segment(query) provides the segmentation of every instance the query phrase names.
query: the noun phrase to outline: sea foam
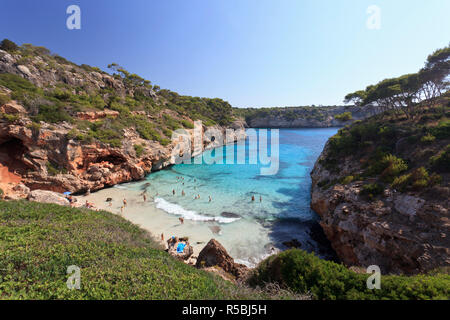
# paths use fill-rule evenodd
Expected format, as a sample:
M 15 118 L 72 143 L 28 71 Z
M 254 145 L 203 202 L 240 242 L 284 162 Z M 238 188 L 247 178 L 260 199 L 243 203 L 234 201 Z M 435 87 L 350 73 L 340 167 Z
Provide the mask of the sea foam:
M 241 218 L 228 218 L 224 217 L 204 216 L 197 213 L 197 212 L 185 209 L 179 205 L 171 203 L 162 198 L 155 198 L 154 200 L 156 207 L 168 213 L 183 217 L 188 220 L 201 221 L 215 221 L 219 223 L 228 224 L 226 223 L 231 223 L 240 219 Z

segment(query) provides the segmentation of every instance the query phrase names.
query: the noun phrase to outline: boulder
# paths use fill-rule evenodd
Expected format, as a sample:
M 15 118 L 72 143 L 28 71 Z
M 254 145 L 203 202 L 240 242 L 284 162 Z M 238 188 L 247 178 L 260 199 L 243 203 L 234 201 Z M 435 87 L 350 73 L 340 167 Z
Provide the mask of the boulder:
M 241 264 L 235 263 L 234 259 L 230 256 L 224 247 L 215 239 L 211 239 L 208 243 L 202 250 L 199 254 L 197 259 L 196 266 L 198 268 L 206 268 L 216 266 L 233 275 L 238 279 L 244 277 L 248 270 L 246 266 Z
M 15 101 L 11 101 L 5 104 L 0 107 L 0 113 L 13 114 L 23 114 L 27 113 L 26 109 Z
M 56 192 L 45 190 L 34 190 L 29 194 L 28 199 L 28 200 L 37 202 L 48 203 L 52 203 L 60 205 L 68 205 L 70 204 L 67 198 L 65 197 L 61 194 Z

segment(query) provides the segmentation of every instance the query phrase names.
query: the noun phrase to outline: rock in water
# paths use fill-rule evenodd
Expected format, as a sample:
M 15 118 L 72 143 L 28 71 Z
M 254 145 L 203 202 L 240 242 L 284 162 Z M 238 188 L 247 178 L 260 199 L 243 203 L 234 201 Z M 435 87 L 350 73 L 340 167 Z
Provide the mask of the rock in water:
M 248 272 L 248 268 L 244 265 L 235 263 L 233 258 L 229 255 L 224 247 L 215 239 L 211 239 L 208 243 L 202 250 L 199 255 L 197 259 L 196 266 L 198 268 L 205 268 L 215 266 L 222 268 L 226 272 L 233 274 L 238 279 L 243 277 Z

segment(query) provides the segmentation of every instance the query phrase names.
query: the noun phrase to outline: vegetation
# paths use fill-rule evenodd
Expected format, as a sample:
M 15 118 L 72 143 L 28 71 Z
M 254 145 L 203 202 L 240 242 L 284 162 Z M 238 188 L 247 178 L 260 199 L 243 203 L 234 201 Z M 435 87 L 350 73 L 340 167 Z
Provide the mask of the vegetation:
M 12 51 L 21 56 L 18 63 L 45 71 L 51 71 L 60 77 L 60 82 L 38 86 L 19 75 L 6 73 L 0 74 L 0 86 L 12 90 L 11 97 L 0 94 L 0 104 L 12 98 L 16 100 L 26 108 L 30 115 L 32 120 L 37 123 L 41 121 L 51 123 L 70 122 L 74 127 L 70 134 L 72 138 L 85 142 L 91 142 L 95 140 L 117 147 L 122 146 L 123 131 L 128 128 L 134 127 L 142 138 L 149 140 L 157 141 L 163 145 L 170 144 L 172 131 L 181 128 L 193 128 L 192 120 L 202 120 L 204 125 L 209 126 L 217 124 L 226 125 L 230 124 L 234 118 L 231 105 L 227 102 L 220 99 L 215 99 L 184 96 L 152 85 L 150 81 L 139 76 L 114 63 L 108 66 L 114 79 L 122 84 L 125 90 L 119 90 L 113 85 L 99 89 L 86 80 L 95 72 L 107 76 L 108 74 L 98 68 L 90 66 L 84 64 L 80 66 L 58 55 L 52 53 L 46 48 L 25 44 L 19 47 L 6 39 L 2 43 L 2 49 Z M 77 112 L 103 110 L 106 108 L 120 112 L 118 117 L 100 120 L 91 125 L 77 117 Z M 67 78 L 67 71 L 84 80 L 82 85 L 76 86 Z M 12 121 L 16 119 L 6 119 Z
M 450 46 L 437 50 L 428 57 L 424 66 L 419 72 L 405 75 L 395 78 L 386 79 L 374 85 L 368 86 L 365 90 L 361 90 L 348 94 L 343 102 L 348 103 L 352 102 L 357 105 L 363 105 L 374 104 L 386 111 L 391 110 L 396 114 L 402 113 L 408 118 L 414 118 L 420 115 L 421 107 L 425 106 L 434 107 L 439 98 L 444 96 L 450 88 L 450 83 L 448 79 L 450 72 Z
M 352 119 L 352 115 L 351 112 L 345 112 L 341 114 L 335 115 L 335 119 L 341 121 L 348 121 Z
M 171 257 L 143 230 L 120 217 L 104 211 L 97 212 L 85 209 L 77 209 L 55 205 L 23 201 L 0 201 L 0 299 L 204 299 L 240 299 L 297 298 L 286 290 L 274 293 L 242 287 L 238 287 L 210 273 L 196 269 Z M 72 265 L 78 266 L 81 270 L 81 283 L 80 290 L 71 290 L 67 288 L 67 268 Z
M 296 249 L 292 249 L 276 255 L 272 256 L 261 262 L 250 278 L 249 283 L 254 286 L 262 286 L 266 283 L 275 282 L 298 293 L 311 293 L 315 299 L 396 299 L 408 300 L 437 299 L 450 299 L 450 275 L 438 272 L 428 275 L 407 276 L 381 275 L 381 289 L 371 290 L 367 288 L 367 280 L 370 275 L 357 273 L 348 269 L 343 265 L 321 259 L 312 253 Z
M 17 51 L 19 47 L 12 41 L 8 39 L 5 39 L 0 42 L 0 49 L 5 51 L 12 52 Z

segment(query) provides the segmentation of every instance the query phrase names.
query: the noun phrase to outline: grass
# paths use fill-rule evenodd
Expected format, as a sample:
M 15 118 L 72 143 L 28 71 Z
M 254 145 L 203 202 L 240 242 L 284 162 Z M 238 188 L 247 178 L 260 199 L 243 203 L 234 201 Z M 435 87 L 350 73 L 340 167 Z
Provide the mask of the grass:
M 313 254 L 297 249 L 292 249 L 270 257 L 262 262 L 254 272 L 248 283 L 254 286 L 261 285 L 265 283 L 277 283 L 283 288 L 288 288 L 297 293 L 311 293 L 313 298 L 327 300 L 362 299 L 379 300 L 384 299 L 407 300 L 438 299 L 450 299 L 450 275 L 437 272 L 433 274 L 412 276 L 381 275 L 381 290 L 369 290 L 366 285 L 369 274 L 361 274 L 348 269 L 343 265 L 321 259 Z
M 120 217 L 104 211 L 97 212 L 85 209 L 78 209 L 50 204 L 22 201 L 0 201 L 0 299 L 268 299 L 272 298 L 283 299 L 300 297 L 285 290 L 277 292 L 265 292 L 252 289 L 246 286 L 237 286 L 215 275 L 195 268 L 175 259 L 162 250 L 147 232 Z M 81 290 L 68 290 L 66 283 L 68 279 L 67 266 L 76 265 L 81 269 Z

